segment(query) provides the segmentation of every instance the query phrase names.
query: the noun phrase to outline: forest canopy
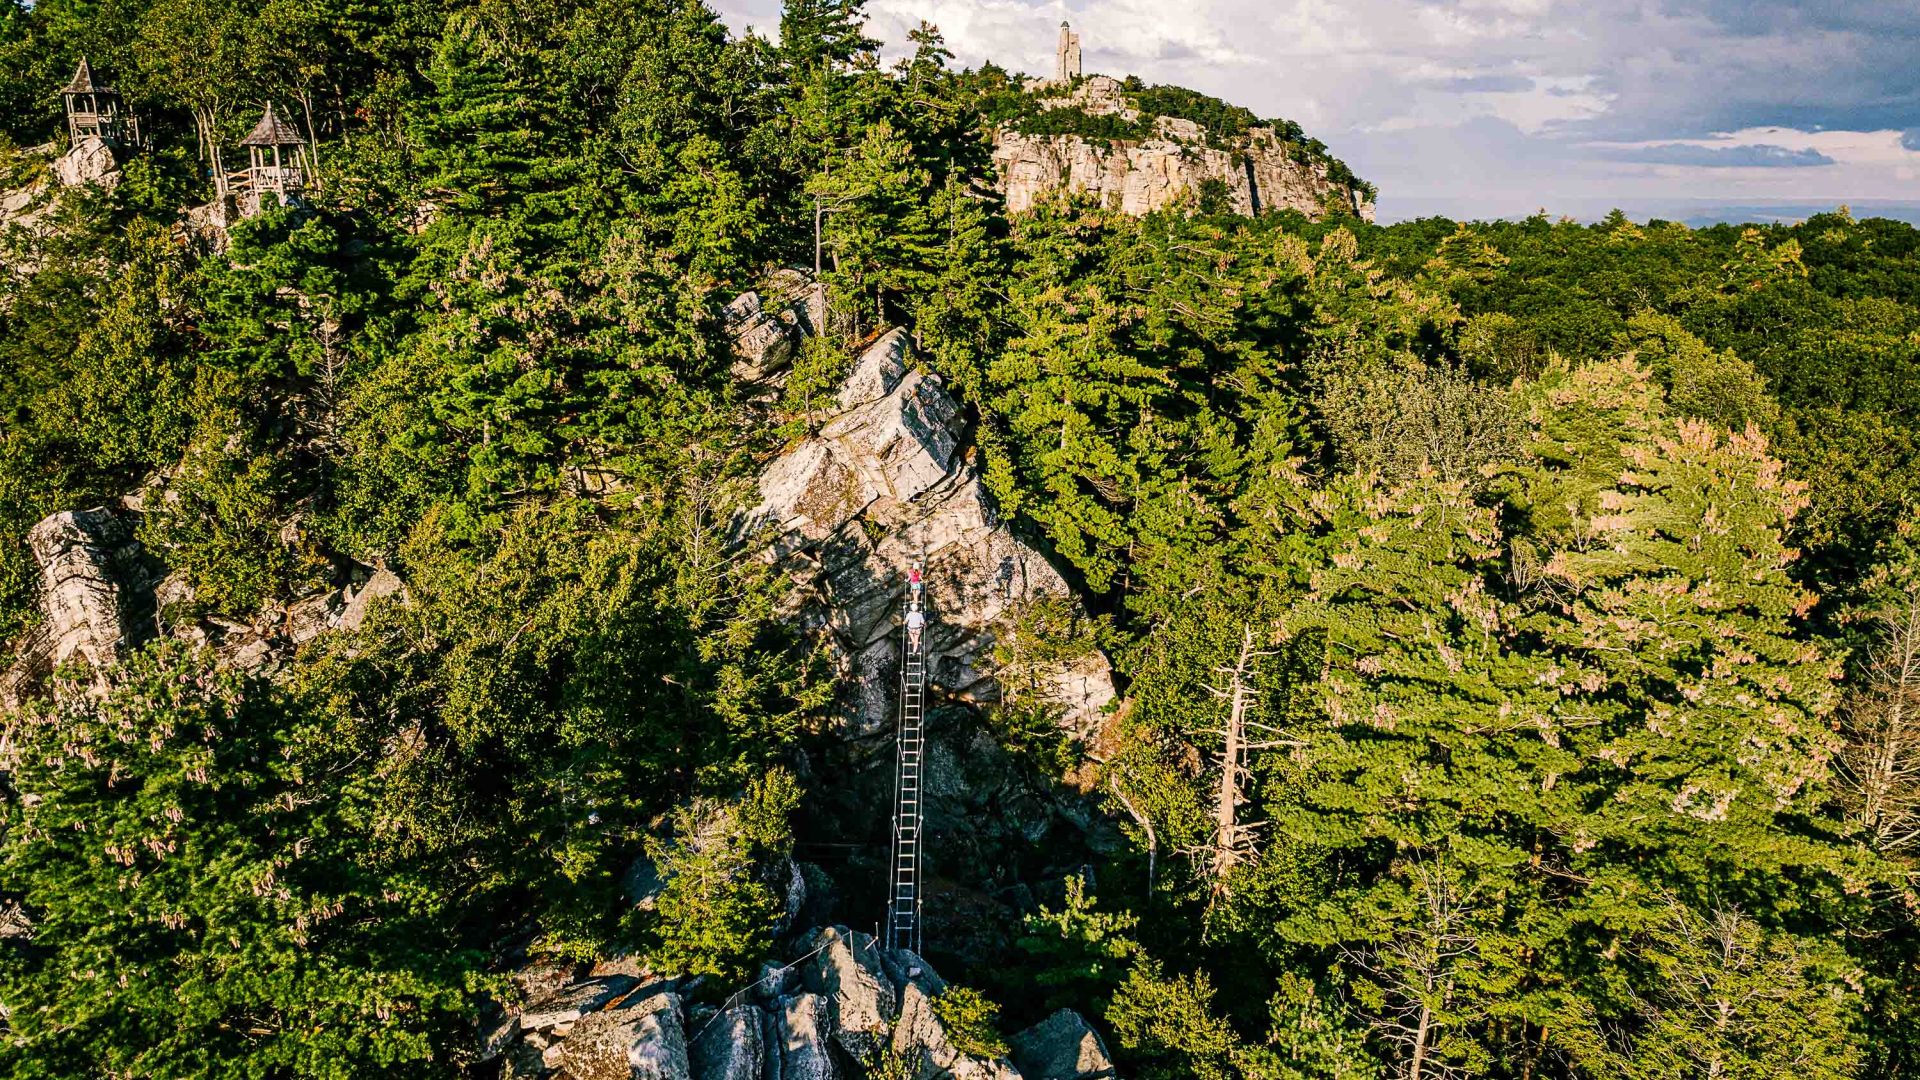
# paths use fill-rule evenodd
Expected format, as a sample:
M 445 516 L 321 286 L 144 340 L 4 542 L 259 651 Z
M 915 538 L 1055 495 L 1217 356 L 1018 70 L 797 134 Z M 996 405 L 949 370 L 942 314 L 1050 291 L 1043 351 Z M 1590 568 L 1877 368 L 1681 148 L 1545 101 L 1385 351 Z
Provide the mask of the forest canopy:
M 893 61 L 864 35 L 860 0 L 786 0 L 777 38 L 732 34 L 701 0 L 0 1 L 0 189 L 41 192 L 46 213 L 0 236 L 0 639 L 24 656 L 46 618 L 29 531 L 59 511 L 123 508 L 163 626 L 246 626 L 376 568 L 405 591 L 264 668 L 240 669 L 191 636 L 161 635 L 108 672 L 62 671 L 8 710 L 0 734 L 0 968 L 0 1077 L 483 1076 L 474 1024 L 529 957 L 638 957 L 724 1003 L 776 946 L 770 871 L 886 815 L 848 799 L 835 670 L 774 567 L 734 555 L 731 521 L 764 463 L 820 426 L 816 403 L 882 329 L 906 327 L 915 363 L 955 395 L 996 512 L 1068 578 L 1087 618 L 1034 619 L 1015 641 L 1030 653 L 1100 646 L 1121 696 L 1089 738 L 1013 702 L 968 721 L 1044 788 L 1081 801 L 1103 842 L 955 840 L 946 903 L 974 930 L 927 946 L 956 988 L 940 1013 L 980 1053 L 1062 1006 L 1092 1019 L 1128 1078 L 1920 1077 L 1920 229 L 1839 209 L 1790 225 L 1691 227 L 1655 220 L 1370 223 L 1342 214 L 1214 215 L 1198 198 L 1144 218 L 1064 195 L 1007 215 L 988 150 L 1018 88 L 1003 70 L 960 70 L 930 25 Z M 234 148 L 269 101 L 306 136 L 317 181 L 304 199 L 231 224 L 214 244 L 185 214 L 214 196 L 212 147 Z M 818 264 L 833 316 L 774 393 L 732 371 L 729 302 Z M 145 140 L 111 187 L 47 185 L 67 138 L 58 95 L 82 58 L 140 114 Z M 1142 110 L 1243 131 L 1254 115 L 1199 94 L 1129 82 Z M 870 926 L 880 905 L 857 868 L 841 873 L 841 916 Z M 646 912 L 623 897 L 623 877 L 643 855 L 669 879 Z M 1327 150 L 1291 124 L 1280 134 L 1318 161 Z

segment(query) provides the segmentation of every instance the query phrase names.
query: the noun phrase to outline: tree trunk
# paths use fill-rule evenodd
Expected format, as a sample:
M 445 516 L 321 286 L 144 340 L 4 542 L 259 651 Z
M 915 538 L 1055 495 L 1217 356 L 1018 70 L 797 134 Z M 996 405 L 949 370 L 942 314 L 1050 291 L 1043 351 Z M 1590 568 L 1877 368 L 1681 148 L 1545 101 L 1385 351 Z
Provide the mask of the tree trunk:
M 1408 1069 L 1407 1080 L 1421 1080 L 1431 1029 L 1431 1009 L 1424 1002 L 1421 1006 L 1415 1032 Z
M 308 178 L 308 183 L 315 188 L 319 187 L 318 174 L 320 163 L 319 145 L 320 141 L 314 117 L 313 98 L 310 88 L 304 86 L 297 92 L 305 117 L 312 166 L 315 175 Z
M 1920 844 L 1920 597 L 1914 597 L 1900 609 L 1883 615 L 1884 639 L 1872 653 L 1863 686 L 1850 703 L 1847 714 L 1849 743 L 1840 760 L 1855 802 L 1854 814 L 1878 851 L 1893 851 Z
M 1246 712 L 1248 704 L 1248 683 L 1254 658 L 1252 627 L 1243 626 L 1243 640 L 1236 663 L 1230 671 L 1229 706 L 1223 729 L 1223 748 L 1220 776 L 1216 797 L 1214 846 L 1211 873 L 1215 895 L 1224 892 L 1224 880 L 1238 862 L 1239 832 L 1236 814 L 1242 798 L 1240 779 L 1242 773 L 1241 760 L 1244 754 Z

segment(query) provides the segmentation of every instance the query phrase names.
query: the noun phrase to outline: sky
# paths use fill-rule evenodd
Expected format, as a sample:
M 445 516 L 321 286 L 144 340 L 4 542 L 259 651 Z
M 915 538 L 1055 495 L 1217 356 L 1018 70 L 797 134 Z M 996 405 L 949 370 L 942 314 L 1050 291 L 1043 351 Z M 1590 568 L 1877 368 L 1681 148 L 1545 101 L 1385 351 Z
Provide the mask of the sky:
M 962 65 L 992 61 L 1013 70 L 1051 74 L 1058 24 L 1067 18 L 1082 36 L 1085 70 L 1193 87 L 1272 117 L 1296 120 L 1379 189 L 1382 221 L 1433 214 L 1464 218 L 1523 216 L 1538 211 L 1592 219 L 1617 206 L 1632 215 L 1694 221 L 1793 218 L 1837 205 L 1920 221 L 1920 0 L 1287 0 L 868 0 L 869 34 L 897 48 L 923 19 L 937 26 Z M 710 0 L 737 30 L 777 31 L 779 0 Z

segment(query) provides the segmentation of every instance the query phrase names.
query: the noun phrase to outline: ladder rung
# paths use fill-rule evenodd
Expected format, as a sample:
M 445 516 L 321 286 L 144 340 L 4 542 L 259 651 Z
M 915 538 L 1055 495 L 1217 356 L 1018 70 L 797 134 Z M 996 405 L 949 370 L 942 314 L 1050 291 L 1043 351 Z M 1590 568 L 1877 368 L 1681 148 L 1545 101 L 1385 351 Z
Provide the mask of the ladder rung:
M 898 947 L 919 948 L 918 920 L 920 901 L 917 883 L 918 845 L 922 819 L 920 803 L 920 772 L 925 744 L 924 719 L 924 696 L 927 679 L 925 639 L 906 639 L 902 653 L 902 685 L 898 731 L 896 793 L 891 856 L 892 896 L 889 903 L 889 944 Z

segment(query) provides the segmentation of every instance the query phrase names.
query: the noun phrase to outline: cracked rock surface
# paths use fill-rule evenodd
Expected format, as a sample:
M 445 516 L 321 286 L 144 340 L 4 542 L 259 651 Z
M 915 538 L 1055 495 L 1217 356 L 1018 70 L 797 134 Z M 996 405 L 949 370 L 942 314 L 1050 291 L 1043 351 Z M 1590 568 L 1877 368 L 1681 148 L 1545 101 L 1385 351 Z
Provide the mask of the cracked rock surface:
M 886 728 L 897 683 L 898 619 L 911 565 L 923 562 L 929 668 L 936 690 L 973 702 L 999 701 L 993 647 L 1023 606 L 1047 597 L 1073 603 L 1069 585 L 1044 557 L 1001 523 L 967 450 L 967 433 L 961 408 L 936 377 L 911 365 L 907 333 L 894 329 L 865 349 L 837 392 L 838 411 L 813 436 L 789 448 L 765 468 L 758 479 L 759 503 L 741 517 L 740 533 L 766 541 L 771 556 L 796 575 L 805 598 L 797 615 L 805 625 L 830 632 L 852 689 L 845 716 L 854 734 L 871 734 Z M 1089 733 L 1115 692 L 1106 658 L 1092 651 L 1043 674 L 1041 692 L 1068 730 Z

